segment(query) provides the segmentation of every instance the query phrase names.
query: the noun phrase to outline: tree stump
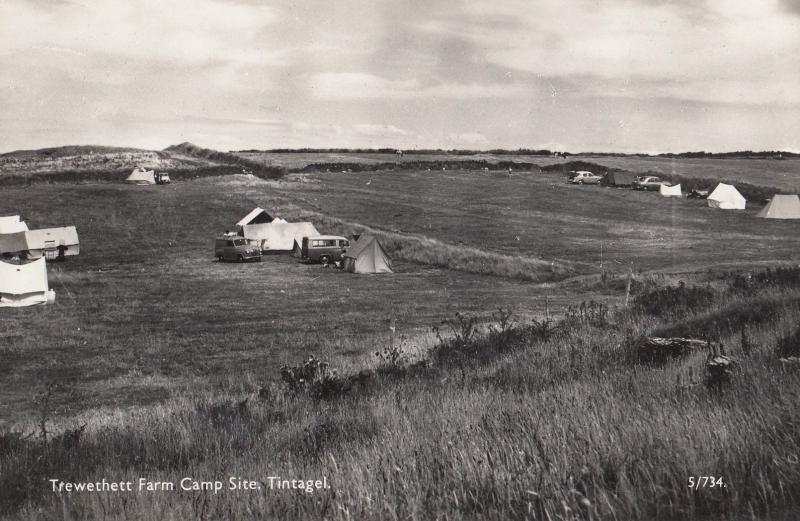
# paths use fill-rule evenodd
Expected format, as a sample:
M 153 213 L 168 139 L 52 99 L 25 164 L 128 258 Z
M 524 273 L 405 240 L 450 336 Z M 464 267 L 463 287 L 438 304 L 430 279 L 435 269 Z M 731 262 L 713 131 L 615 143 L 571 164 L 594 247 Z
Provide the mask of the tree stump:
M 734 368 L 738 365 L 738 361 L 730 357 L 723 355 L 711 354 L 706 363 L 706 385 L 714 387 L 718 387 L 723 384 L 730 382 L 733 375 Z

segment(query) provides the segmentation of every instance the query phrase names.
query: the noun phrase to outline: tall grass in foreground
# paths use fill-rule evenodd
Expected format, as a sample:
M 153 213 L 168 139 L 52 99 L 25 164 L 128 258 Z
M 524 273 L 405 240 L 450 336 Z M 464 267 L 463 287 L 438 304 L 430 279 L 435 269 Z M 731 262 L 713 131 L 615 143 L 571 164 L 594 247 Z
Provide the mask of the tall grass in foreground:
M 773 352 L 783 329 L 800 322 L 800 309 L 782 304 L 789 298 L 800 300 L 800 288 L 787 282 L 781 287 L 772 321 L 753 323 L 748 329 L 749 355 L 741 350 L 739 335 L 723 328 L 715 334 L 742 363 L 732 383 L 721 390 L 702 385 L 703 352 L 664 366 L 634 365 L 629 355 L 637 336 L 743 306 L 750 298 L 765 300 L 775 288 L 723 289 L 676 317 L 668 304 L 615 313 L 592 304 L 573 310 L 563 319 L 521 324 L 502 319 L 489 334 L 474 333 L 466 316 L 450 322 L 455 334 L 443 336 L 431 362 L 401 371 L 378 371 L 341 393 L 332 393 L 321 399 L 276 387 L 260 387 L 257 376 L 231 375 L 230 383 L 217 392 L 177 395 L 168 403 L 147 409 L 86 414 L 49 429 L 55 433 L 88 424 L 79 443 L 51 433 L 47 446 L 39 439 L 0 438 L 0 508 L 7 519 L 707 519 L 713 515 L 775 518 L 800 504 L 800 441 L 796 434 L 800 425 L 800 372 L 780 365 Z M 263 481 L 277 475 L 289 478 L 328 479 L 333 488 L 309 494 L 299 491 L 117 493 L 54 495 L 45 479 L 135 481 L 139 478 L 175 482 L 186 476 L 209 481 L 237 476 Z M 689 489 L 691 476 L 720 476 L 726 487 Z M 650 292 L 636 296 L 635 305 L 655 296 Z M 684 298 L 672 295 L 664 303 Z

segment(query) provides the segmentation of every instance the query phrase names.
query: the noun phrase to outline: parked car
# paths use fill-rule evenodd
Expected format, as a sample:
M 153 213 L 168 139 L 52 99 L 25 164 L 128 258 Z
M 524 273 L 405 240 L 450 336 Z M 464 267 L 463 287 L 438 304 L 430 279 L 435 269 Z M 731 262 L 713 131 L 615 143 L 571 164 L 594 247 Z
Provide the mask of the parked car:
M 350 245 L 349 240 L 344 237 L 338 236 L 325 235 L 319 236 L 304 237 L 302 240 L 300 256 L 301 260 L 308 262 L 318 262 L 324 265 L 332 263 L 340 262 L 345 251 Z
M 577 171 L 575 172 L 571 172 L 568 181 L 569 183 L 582 185 L 583 184 L 599 184 L 602 179 L 602 177 L 595 174 L 589 171 Z
M 669 184 L 655 176 L 639 176 L 633 184 L 632 188 L 636 190 L 655 191 L 659 190 L 662 184 Z
M 171 180 L 168 173 L 164 172 L 160 172 L 162 173 L 156 173 L 154 177 L 155 178 L 156 184 L 170 184 Z
M 261 252 L 257 244 L 245 238 L 236 236 L 223 236 L 215 240 L 215 245 L 214 254 L 220 262 L 227 261 L 235 261 L 242 262 L 251 260 L 256 261 L 261 261 Z

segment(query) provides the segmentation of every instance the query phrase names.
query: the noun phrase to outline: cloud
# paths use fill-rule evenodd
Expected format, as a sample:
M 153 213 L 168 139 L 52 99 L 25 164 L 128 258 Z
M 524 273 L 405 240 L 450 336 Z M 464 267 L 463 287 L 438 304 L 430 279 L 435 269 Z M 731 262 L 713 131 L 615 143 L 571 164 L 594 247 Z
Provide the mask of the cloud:
M 497 98 L 520 96 L 531 91 L 520 83 L 498 84 L 454 84 L 442 83 L 425 86 L 417 79 L 405 79 L 391 80 L 366 73 L 356 73 L 342 72 L 316 74 L 311 77 L 309 88 L 313 96 L 319 99 L 333 100 L 384 99 L 435 99 L 439 98 L 462 99 Z
M 448 135 L 448 140 L 457 147 L 481 145 L 484 145 L 488 143 L 487 139 L 482 133 L 476 132 L 467 132 L 465 133 L 458 133 L 454 134 L 452 133 Z
M 383 138 L 387 138 L 405 136 L 409 135 L 409 132 L 405 130 L 389 124 L 358 124 L 354 127 L 356 133 L 366 137 L 373 138 L 378 137 Z
M 71 50 L 79 53 L 111 55 L 123 60 L 170 61 L 200 63 L 221 59 L 246 63 L 275 63 L 281 61 L 274 49 L 262 46 L 256 38 L 262 28 L 275 22 L 272 8 L 256 4 L 223 3 L 213 0 L 136 0 L 128 2 L 112 2 L 101 0 L 84 0 L 80 3 L 56 2 L 44 9 L 39 5 L 19 0 L 6 0 L 0 6 L 0 47 L 6 53 L 38 46 Z

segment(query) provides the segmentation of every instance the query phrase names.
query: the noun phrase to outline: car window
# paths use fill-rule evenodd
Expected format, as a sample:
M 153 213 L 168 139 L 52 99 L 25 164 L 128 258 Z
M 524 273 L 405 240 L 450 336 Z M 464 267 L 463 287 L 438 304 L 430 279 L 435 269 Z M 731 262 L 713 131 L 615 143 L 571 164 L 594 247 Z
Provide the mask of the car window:
M 226 245 L 231 247 L 234 246 L 234 242 L 229 240 L 230 241 L 226 241 Z
M 247 245 L 247 241 L 243 239 L 237 239 L 239 240 L 235 240 L 234 243 L 237 246 L 245 246 Z

